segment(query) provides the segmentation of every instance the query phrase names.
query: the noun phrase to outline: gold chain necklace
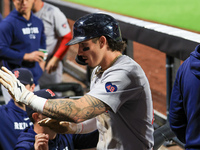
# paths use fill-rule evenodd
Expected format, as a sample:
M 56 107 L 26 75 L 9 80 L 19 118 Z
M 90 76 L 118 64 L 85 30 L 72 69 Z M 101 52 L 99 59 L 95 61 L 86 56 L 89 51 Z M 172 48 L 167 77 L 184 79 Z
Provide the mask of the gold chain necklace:
M 107 69 L 113 65 L 122 54 L 121 54 L 117 56 L 106 69 L 102 69 L 101 66 L 98 67 L 95 72 L 96 75 L 101 74 Z

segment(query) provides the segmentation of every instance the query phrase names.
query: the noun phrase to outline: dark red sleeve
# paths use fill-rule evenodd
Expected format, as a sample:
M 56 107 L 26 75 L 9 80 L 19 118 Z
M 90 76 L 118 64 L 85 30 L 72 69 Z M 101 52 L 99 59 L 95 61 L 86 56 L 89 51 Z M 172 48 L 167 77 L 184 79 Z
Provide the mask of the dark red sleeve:
M 68 34 L 67 33 L 64 37 L 63 36 L 61 41 L 59 47 L 54 55 L 56 57 L 60 59 L 61 61 L 68 50 L 69 48 L 70 47 L 65 45 L 72 39 L 72 35 L 70 31 Z

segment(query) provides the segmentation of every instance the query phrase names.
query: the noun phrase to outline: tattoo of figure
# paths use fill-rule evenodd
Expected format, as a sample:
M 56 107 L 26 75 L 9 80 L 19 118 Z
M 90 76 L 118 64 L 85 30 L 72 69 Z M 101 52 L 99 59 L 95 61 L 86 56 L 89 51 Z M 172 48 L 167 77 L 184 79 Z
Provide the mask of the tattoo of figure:
M 77 100 L 65 99 L 48 100 L 45 105 L 43 112 L 43 114 L 54 119 L 61 120 L 63 120 L 73 122 L 80 122 L 94 117 L 104 112 L 110 108 L 104 103 L 98 99 L 89 95 L 86 95 L 81 98 Z

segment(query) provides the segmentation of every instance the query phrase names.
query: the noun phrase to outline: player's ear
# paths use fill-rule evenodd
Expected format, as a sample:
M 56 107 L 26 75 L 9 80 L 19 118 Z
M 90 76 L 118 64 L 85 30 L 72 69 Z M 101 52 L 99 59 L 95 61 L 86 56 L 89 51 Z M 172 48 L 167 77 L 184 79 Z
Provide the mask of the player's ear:
M 31 90 L 33 92 L 35 88 L 35 84 L 33 83 L 30 88 L 30 92 Z
M 106 44 L 106 40 L 107 41 L 105 36 L 101 36 L 99 39 L 100 48 L 101 48 Z
M 35 111 L 32 115 L 33 120 L 36 122 L 38 122 L 40 120 L 39 115 L 40 114 L 36 112 Z

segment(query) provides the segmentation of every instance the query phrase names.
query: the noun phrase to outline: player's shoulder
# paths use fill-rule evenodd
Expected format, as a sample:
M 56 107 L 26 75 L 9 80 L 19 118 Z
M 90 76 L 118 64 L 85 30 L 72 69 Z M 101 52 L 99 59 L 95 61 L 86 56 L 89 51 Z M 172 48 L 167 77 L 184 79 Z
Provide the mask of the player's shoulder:
M 59 11 L 60 13 L 60 9 L 57 7 L 51 4 L 44 2 L 44 6 L 43 7 L 45 11 L 46 12 L 51 13 L 55 13 Z
M 18 21 L 18 19 L 12 15 L 8 15 L 7 17 L 2 20 L 0 24 L 1 28 L 5 29 L 6 27 L 9 28 L 12 26 L 16 27 L 16 25 Z
M 61 19 L 61 20 L 65 18 L 66 18 L 63 12 L 57 7 L 51 4 L 44 2 L 44 5 L 42 9 L 43 13 L 45 13 L 46 17 L 47 17 L 54 20 L 55 19 Z
M 41 19 L 36 16 L 32 13 L 31 18 L 32 16 L 32 23 L 41 24 L 43 25 L 43 23 Z
M 114 67 L 119 68 L 121 68 L 123 70 L 130 70 L 131 68 L 131 70 L 136 67 L 139 67 L 139 64 L 130 57 L 126 55 L 123 55 L 119 57 L 114 66 Z
M 16 24 L 16 20 L 12 19 L 14 20 L 7 20 L 5 19 L 1 21 L 0 26 L 0 30 L 5 31 L 10 30 L 15 28 L 13 27 L 16 27 L 14 23 L 15 22 Z
M 0 116 L 2 117 L 6 115 L 9 110 L 9 109 L 5 103 L 4 105 L 0 105 L 0 113 L 1 115 Z

